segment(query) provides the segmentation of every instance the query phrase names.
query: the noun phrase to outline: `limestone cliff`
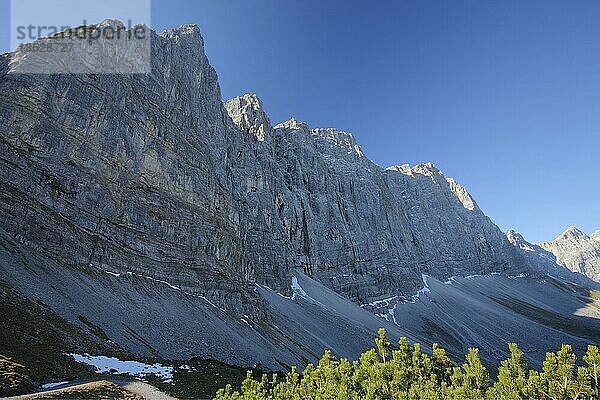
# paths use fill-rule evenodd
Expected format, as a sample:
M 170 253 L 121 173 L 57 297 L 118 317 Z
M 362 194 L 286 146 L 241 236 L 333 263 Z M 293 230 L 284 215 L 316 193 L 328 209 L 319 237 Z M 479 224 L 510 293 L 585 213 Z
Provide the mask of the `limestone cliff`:
M 313 129 L 292 119 L 273 128 L 257 96 L 248 95 L 222 103 L 216 74 L 204 54 L 203 41 L 196 26 L 186 26 L 154 36 L 151 75 L 25 75 L 12 73 L 19 55 L 3 56 L 0 84 L 4 96 L 0 99 L 2 162 L 2 228 L 32 250 L 71 268 L 86 266 L 119 273 L 132 272 L 166 280 L 190 293 L 205 296 L 220 306 L 243 313 L 256 313 L 251 287 L 256 282 L 288 293 L 290 271 L 299 268 L 355 302 L 364 302 L 381 295 L 414 292 L 420 288 L 422 272 L 442 279 L 454 275 L 502 271 L 513 268 L 511 248 L 501 232 L 479 209 L 466 190 L 429 163 L 405 169 L 382 169 L 366 158 L 351 134 L 331 129 Z
M 152 36 L 151 74 L 125 75 L 87 74 L 19 75 L 18 64 L 29 59 L 19 52 L 0 56 L 0 252 L 1 281 L 33 300 L 47 305 L 68 320 L 95 335 L 98 331 L 120 346 L 139 354 L 175 358 L 203 355 L 249 366 L 257 362 L 279 368 L 316 358 L 325 347 L 350 357 L 371 344 L 372 331 L 382 323 L 396 336 L 409 333 L 394 322 L 381 320 L 359 306 L 384 298 L 411 299 L 424 287 L 424 274 L 443 282 L 455 276 L 491 275 L 517 276 L 541 271 L 485 215 L 465 188 L 431 164 L 382 168 L 369 160 L 351 134 L 331 128 L 314 129 L 294 119 L 272 126 L 259 98 L 249 94 L 223 103 L 215 71 L 208 62 L 198 27 L 187 25 Z M 289 282 L 298 271 L 313 288 L 326 294 L 331 307 L 296 296 Z M 457 349 L 468 341 L 454 327 L 443 336 Z M 430 317 L 422 316 L 424 336 Z M 93 323 L 94 329 L 80 321 Z

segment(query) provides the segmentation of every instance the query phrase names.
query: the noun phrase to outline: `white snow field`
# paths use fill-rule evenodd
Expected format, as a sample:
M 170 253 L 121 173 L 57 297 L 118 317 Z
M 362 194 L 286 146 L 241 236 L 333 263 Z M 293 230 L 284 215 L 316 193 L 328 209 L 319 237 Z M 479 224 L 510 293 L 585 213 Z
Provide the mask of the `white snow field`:
M 126 374 L 140 378 L 144 378 L 151 374 L 153 374 L 167 382 L 172 380 L 173 367 L 163 365 L 158 363 L 154 364 L 147 364 L 135 361 L 124 361 L 114 357 L 100 356 L 94 356 L 87 354 L 67 354 L 74 358 L 77 362 L 89 365 L 95 368 L 97 373 Z

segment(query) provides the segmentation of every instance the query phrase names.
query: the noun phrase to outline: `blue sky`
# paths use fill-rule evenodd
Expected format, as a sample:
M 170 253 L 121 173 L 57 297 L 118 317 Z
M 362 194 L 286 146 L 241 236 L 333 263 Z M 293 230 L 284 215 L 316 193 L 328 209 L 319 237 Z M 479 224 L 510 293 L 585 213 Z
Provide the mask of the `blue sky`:
M 216 1 L 152 0 L 152 27 L 159 30 L 187 23 L 197 23 L 204 35 L 208 57 L 218 72 L 224 99 L 248 92 L 259 94 L 274 124 L 293 116 L 314 126 L 334 126 L 354 133 L 367 156 L 382 166 L 432 161 L 442 170 L 465 185 L 481 207 L 503 230 L 514 228 L 532 242 L 551 240 L 571 224 L 589 232 L 600 228 L 600 159 L 600 2 L 588 0 L 574 2 L 545 0 L 461 1 L 342 1 L 220 0 Z M 1 0 L 0 26 L 8 27 L 7 0 Z M 0 50 L 5 51 L 8 46 L 6 27 L 0 34 Z

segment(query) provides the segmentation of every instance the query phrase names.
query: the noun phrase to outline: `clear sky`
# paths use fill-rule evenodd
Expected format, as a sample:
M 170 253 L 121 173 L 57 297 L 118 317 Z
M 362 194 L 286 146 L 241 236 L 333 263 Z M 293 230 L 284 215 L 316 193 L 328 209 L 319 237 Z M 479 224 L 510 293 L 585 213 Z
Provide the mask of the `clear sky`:
M 152 26 L 156 31 L 190 22 L 200 25 L 209 59 L 218 72 L 224 99 L 248 92 L 259 94 L 274 124 L 293 116 L 314 126 L 334 126 L 354 133 L 367 156 L 382 166 L 432 161 L 443 171 L 465 185 L 481 207 L 503 230 L 516 229 L 532 242 L 551 240 L 571 224 L 589 232 L 600 228 L 600 107 L 600 2 L 594 0 L 562 1 L 540 0 L 365 1 L 335 0 L 213 0 L 152 0 Z M 0 0 L 3 9 L 0 26 L 8 26 L 7 0 Z M 0 50 L 7 51 L 7 32 L 0 32 Z

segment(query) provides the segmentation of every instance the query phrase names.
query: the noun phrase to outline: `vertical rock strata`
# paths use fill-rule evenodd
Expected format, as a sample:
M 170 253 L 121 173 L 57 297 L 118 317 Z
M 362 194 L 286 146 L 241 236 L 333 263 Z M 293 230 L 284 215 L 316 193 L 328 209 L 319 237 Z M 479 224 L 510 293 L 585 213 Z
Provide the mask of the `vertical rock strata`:
M 367 159 L 352 135 L 332 128 L 314 129 L 293 119 L 273 127 L 256 95 L 247 95 L 222 103 L 217 77 L 204 52 L 204 44 L 197 27 L 189 25 L 153 35 L 151 75 L 23 75 L 13 73 L 16 63 L 28 61 L 20 52 L 0 56 L 0 222 L 3 247 L 24 249 L 69 269 L 97 269 L 115 273 L 136 274 L 167 282 L 190 294 L 203 296 L 228 312 L 263 320 L 269 318 L 254 288 L 259 283 L 289 296 L 291 271 L 298 269 L 359 305 L 384 296 L 410 296 L 422 287 L 422 273 L 444 280 L 454 275 L 484 274 L 524 268 L 522 260 L 501 231 L 482 212 L 466 190 L 431 164 L 381 168 Z

